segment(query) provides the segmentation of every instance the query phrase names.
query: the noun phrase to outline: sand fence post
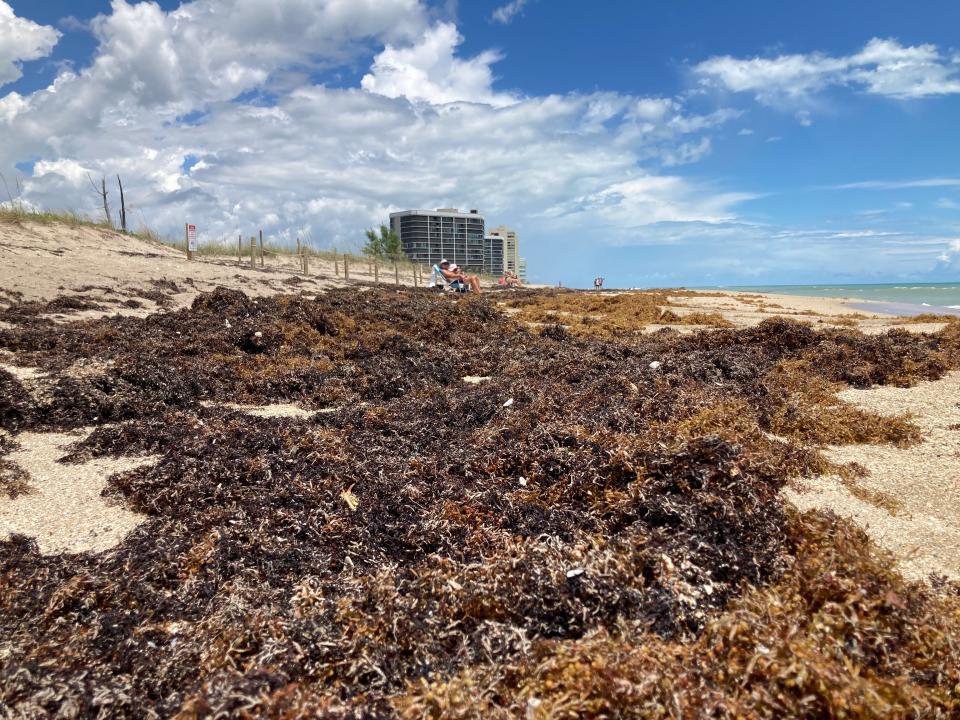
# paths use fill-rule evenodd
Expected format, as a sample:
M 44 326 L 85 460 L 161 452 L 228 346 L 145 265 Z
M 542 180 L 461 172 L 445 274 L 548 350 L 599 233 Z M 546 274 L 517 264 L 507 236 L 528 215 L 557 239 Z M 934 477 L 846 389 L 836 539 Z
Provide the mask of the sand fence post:
M 399 281 L 399 267 L 397 262 L 395 260 L 394 264 L 395 276 L 395 285 L 399 287 L 400 282 Z
M 344 279 L 349 282 L 349 274 L 348 257 L 346 253 L 344 253 L 343 261 L 344 271 Z
M 415 265 L 411 268 L 413 277 L 413 283 L 414 287 L 419 287 L 419 285 L 417 273 L 417 268 Z
M 376 285 L 379 285 L 379 264 L 378 259 L 374 259 L 373 267 L 374 271 L 374 281 Z
M 263 268 L 264 266 L 264 258 L 263 237 L 262 228 L 259 232 L 259 251 L 260 267 Z
M 253 236 L 251 236 L 250 241 L 250 265 L 251 269 L 255 269 L 256 243 L 256 238 Z
M 238 235 L 238 265 L 242 265 L 242 235 Z
M 192 253 L 190 248 L 189 239 L 189 223 L 185 223 L 185 240 L 186 256 L 188 261 L 192 261 Z

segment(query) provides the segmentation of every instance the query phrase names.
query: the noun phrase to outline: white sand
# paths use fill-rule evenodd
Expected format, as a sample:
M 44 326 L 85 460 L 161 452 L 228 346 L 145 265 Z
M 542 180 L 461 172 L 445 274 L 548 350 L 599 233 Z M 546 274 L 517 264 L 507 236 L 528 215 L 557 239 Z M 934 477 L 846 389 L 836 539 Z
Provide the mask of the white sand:
M 341 282 L 333 278 L 333 267 L 328 270 L 320 260 L 311 267 L 311 276 L 301 277 L 293 257 L 270 257 L 263 267 L 250 268 L 249 262 L 240 264 L 232 257 L 197 257 L 189 263 L 183 253 L 161 244 L 97 227 L 0 219 L 0 289 L 22 293 L 24 300 L 49 300 L 63 294 L 76 293 L 80 287 L 91 286 L 113 290 L 113 294 L 97 289 L 82 292 L 84 296 L 110 306 L 109 312 L 87 311 L 66 314 L 60 317 L 72 319 L 97 317 L 106 314 L 144 314 L 158 309 L 151 301 L 134 297 L 145 306 L 139 310 L 110 305 L 110 301 L 125 300 L 138 290 L 154 290 L 151 280 L 171 280 L 182 290 L 171 298 L 177 307 L 188 305 L 197 294 L 220 286 L 238 289 L 255 296 L 283 292 L 314 291 Z M 284 283 L 292 277 L 300 277 L 297 284 Z
M 268 418 L 273 417 L 286 417 L 305 418 L 314 416 L 315 412 L 306 410 L 294 404 L 282 403 L 258 406 L 250 406 L 228 403 L 223 406 L 255 416 Z
M 88 319 L 110 314 L 143 315 L 158 309 L 153 302 L 135 296 L 136 290 L 154 290 L 151 280 L 170 280 L 181 290 L 171 296 L 175 308 L 189 305 L 197 294 L 221 287 L 238 289 L 253 297 L 281 293 L 315 292 L 331 286 L 345 286 L 342 258 L 336 263 L 316 257 L 311 259 L 307 277 L 301 274 L 297 258 L 291 255 L 266 255 L 264 266 L 251 268 L 248 257 L 238 263 L 231 243 L 227 245 L 223 256 L 197 256 L 189 263 L 183 253 L 165 245 L 94 226 L 78 226 L 55 222 L 0 219 L 0 290 L 22 293 L 23 300 L 50 300 L 64 294 L 74 294 L 83 286 L 97 286 L 83 292 L 83 297 L 108 305 L 109 311 L 84 311 L 50 315 L 55 320 Z M 365 262 L 354 262 L 349 267 L 350 280 L 373 281 L 372 268 Z M 386 288 L 394 286 L 394 272 L 380 267 L 380 282 Z M 406 269 L 398 275 L 401 287 L 415 284 L 412 270 Z M 142 303 L 143 308 L 133 309 L 117 305 L 117 301 L 130 298 Z M 0 306 L 13 298 L 9 295 L 0 293 Z M 116 292 L 108 294 L 102 287 Z
M 858 462 L 869 469 L 871 475 L 857 481 L 861 486 L 888 494 L 902 503 L 902 509 L 893 516 L 889 511 L 853 496 L 837 477 L 823 477 L 807 483 L 807 491 L 786 490 L 786 496 L 801 509 L 824 508 L 854 519 L 863 526 L 877 543 L 894 553 L 904 574 L 912 578 L 925 578 L 931 573 L 943 574 L 960 581 L 960 430 L 950 430 L 949 426 L 960 422 L 960 372 L 954 372 L 939 381 L 922 383 L 908 389 L 883 386 L 867 390 L 847 390 L 839 394 L 841 398 L 859 407 L 885 415 L 911 412 L 926 438 L 922 444 L 906 449 L 884 446 L 861 445 L 830 448 L 828 456 L 836 462 Z
M 21 448 L 5 457 L 28 473 L 32 492 L 12 500 L 6 497 L 0 497 L 0 537 L 5 539 L 15 533 L 35 538 L 42 553 L 51 554 L 62 552 L 99 552 L 115 546 L 147 516 L 132 512 L 100 495 L 110 475 L 155 462 L 156 458 L 97 459 L 80 465 L 57 463 L 66 453 L 66 447 L 89 434 L 89 430 L 80 433 L 22 433 L 14 437 Z

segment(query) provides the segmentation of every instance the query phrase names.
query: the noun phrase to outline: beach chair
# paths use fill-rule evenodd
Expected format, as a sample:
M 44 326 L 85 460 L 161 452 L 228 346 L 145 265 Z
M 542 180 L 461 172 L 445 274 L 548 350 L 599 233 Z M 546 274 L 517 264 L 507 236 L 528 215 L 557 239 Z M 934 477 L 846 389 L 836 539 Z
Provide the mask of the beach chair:
M 432 270 L 430 282 L 428 286 L 429 287 L 441 290 L 448 290 L 461 293 L 468 292 L 469 288 L 460 280 L 449 281 L 443 274 L 438 264 L 435 264 Z

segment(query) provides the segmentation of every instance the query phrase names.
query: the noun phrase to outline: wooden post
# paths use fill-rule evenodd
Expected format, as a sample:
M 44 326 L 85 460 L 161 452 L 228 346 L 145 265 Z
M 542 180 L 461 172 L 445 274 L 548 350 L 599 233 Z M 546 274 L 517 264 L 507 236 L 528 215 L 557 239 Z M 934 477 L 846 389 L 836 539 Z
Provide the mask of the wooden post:
M 256 242 L 256 238 L 253 236 L 251 236 L 250 241 L 250 265 L 251 269 L 255 269 Z
M 419 287 L 419 284 L 417 274 L 417 270 L 416 266 L 413 266 L 412 269 L 413 281 L 414 287 Z
M 374 278 L 375 284 L 379 285 L 379 264 L 376 258 L 373 265 L 374 271 Z
M 259 232 L 259 246 L 260 264 L 261 268 L 264 267 L 264 258 L 263 245 L 263 241 L 262 228 Z
M 126 213 L 125 204 L 124 193 L 121 180 L 119 175 L 117 175 L 121 202 L 120 221 L 122 232 L 126 233 L 127 231 Z
M 238 265 L 242 265 L 242 235 L 238 235 Z
M 398 265 L 395 261 L 394 263 L 395 277 L 395 285 L 399 287 L 399 269 Z
M 304 276 L 309 274 L 309 262 L 308 255 L 309 254 L 305 253 L 301 255 L 302 261 L 302 268 Z
M 343 263 L 344 269 L 344 279 L 349 282 L 349 276 L 348 257 L 346 253 L 344 253 Z
M 192 253 L 190 249 L 189 242 L 189 224 L 185 224 L 185 244 L 187 260 L 190 261 L 192 260 Z

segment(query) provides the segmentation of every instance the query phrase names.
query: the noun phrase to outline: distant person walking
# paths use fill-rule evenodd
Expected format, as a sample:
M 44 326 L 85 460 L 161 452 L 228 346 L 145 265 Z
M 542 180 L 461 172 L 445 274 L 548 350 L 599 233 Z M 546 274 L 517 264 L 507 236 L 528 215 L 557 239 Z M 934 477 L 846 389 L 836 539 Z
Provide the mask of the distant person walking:
M 594 280 L 594 289 L 598 291 L 602 289 L 603 282 L 603 278 L 599 276 L 597 276 Z

